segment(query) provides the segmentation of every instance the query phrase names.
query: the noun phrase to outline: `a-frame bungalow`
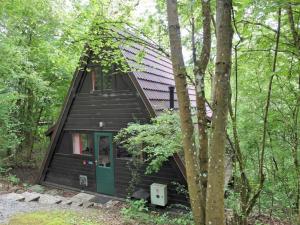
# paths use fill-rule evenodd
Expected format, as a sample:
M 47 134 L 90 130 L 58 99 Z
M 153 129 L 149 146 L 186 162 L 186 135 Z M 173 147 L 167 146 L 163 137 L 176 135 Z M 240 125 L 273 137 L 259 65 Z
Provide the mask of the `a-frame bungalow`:
M 112 73 L 104 72 L 101 67 L 101 62 L 97 64 L 91 62 L 92 52 L 88 50 L 87 63 L 75 72 L 59 118 L 54 128 L 50 131 L 51 141 L 43 163 L 41 169 L 39 180 L 41 184 L 87 191 L 124 198 L 128 196 L 127 189 L 131 179 L 130 163 L 131 159 L 126 150 L 113 142 L 113 137 L 120 129 L 125 127 L 131 122 L 149 123 L 151 117 L 155 117 L 166 109 L 178 107 L 174 80 L 171 62 L 167 55 L 154 45 L 144 41 L 142 43 L 133 43 L 129 46 L 120 47 L 123 56 L 131 71 L 126 73 L 122 72 Z M 145 165 L 141 170 L 141 181 L 136 185 L 135 190 L 149 190 L 151 183 L 167 184 L 168 203 L 187 204 L 188 200 L 184 194 L 176 192 L 175 182 L 186 186 L 185 170 L 184 165 L 178 156 L 174 154 L 174 157 L 170 158 L 156 174 L 144 175 Z M 195 106 L 195 94 L 192 87 L 189 91 L 192 106 Z M 134 65 L 141 64 L 143 70 L 135 70 Z M 144 52 L 142 60 L 138 60 L 137 55 L 142 51 Z

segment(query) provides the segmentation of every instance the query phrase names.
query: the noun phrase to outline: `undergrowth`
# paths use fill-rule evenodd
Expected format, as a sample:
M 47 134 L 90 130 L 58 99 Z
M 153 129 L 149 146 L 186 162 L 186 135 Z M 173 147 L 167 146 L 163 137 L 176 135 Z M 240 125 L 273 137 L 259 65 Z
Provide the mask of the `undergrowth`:
M 127 203 L 128 203 L 126 207 L 122 208 L 121 212 L 124 217 L 129 220 L 134 220 L 138 223 L 147 224 L 159 224 L 180 225 L 193 225 L 194 223 L 193 221 L 191 212 L 183 213 L 179 213 L 175 215 L 165 212 L 167 213 L 160 213 L 156 211 L 150 210 L 146 205 L 146 201 L 142 200 L 128 200 Z

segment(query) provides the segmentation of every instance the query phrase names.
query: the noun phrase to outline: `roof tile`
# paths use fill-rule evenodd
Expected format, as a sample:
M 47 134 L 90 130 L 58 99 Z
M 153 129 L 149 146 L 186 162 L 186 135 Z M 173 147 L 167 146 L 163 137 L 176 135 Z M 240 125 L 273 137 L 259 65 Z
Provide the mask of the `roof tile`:
M 157 114 L 169 108 L 169 86 L 175 86 L 174 76 L 172 69 L 172 64 L 169 58 L 165 56 L 163 52 L 161 52 L 153 47 L 149 46 L 143 46 L 137 43 L 133 43 L 129 46 L 125 46 L 121 47 L 124 56 L 137 80 Z M 192 107 L 196 107 L 196 98 L 195 87 L 189 84 L 188 91 Z M 174 103 L 174 107 L 178 108 L 177 96 L 176 95 L 176 91 L 175 89 Z M 207 106 L 207 115 L 210 117 L 212 113 L 208 105 Z M 140 55 L 144 57 L 139 59 Z M 144 54 L 140 54 L 142 50 Z

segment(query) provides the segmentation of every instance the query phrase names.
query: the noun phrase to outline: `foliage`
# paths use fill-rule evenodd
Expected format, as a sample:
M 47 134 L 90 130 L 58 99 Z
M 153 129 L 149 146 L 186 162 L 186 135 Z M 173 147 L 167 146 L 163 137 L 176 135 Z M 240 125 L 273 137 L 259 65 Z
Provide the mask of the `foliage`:
M 115 137 L 115 141 L 119 143 L 129 151 L 133 156 L 137 156 L 139 158 L 144 155 L 143 159 L 148 163 L 146 174 L 157 172 L 165 161 L 167 161 L 174 153 L 178 152 L 182 149 L 181 144 L 181 134 L 179 122 L 178 114 L 172 111 L 167 111 L 155 118 L 151 119 L 151 123 L 147 124 L 138 124 L 134 123 L 130 124 L 127 128 L 122 129 Z
M 142 165 L 143 165 L 143 159 L 142 161 L 140 155 L 132 155 L 132 160 L 127 163 L 128 167 L 129 165 L 129 170 L 131 173 L 131 178 L 127 188 L 127 196 L 131 196 L 134 192 L 136 190 L 136 186 L 141 182 L 141 173 L 140 173 Z
M 163 213 L 161 214 L 157 212 L 153 211 L 149 211 L 151 210 L 146 206 L 146 201 L 144 200 L 138 200 L 132 201 L 128 200 L 127 202 L 128 206 L 123 208 L 122 208 L 121 212 L 125 218 L 129 219 L 133 219 L 137 222 L 139 222 L 149 224 L 164 224 L 177 225 L 175 224 L 182 225 L 192 225 L 193 223 L 191 212 L 185 213 L 180 213 L 177 215 L 171 215 L 167 213 Z
M 5 0 L 0 2 L 0 48 L 2 53 L 0 57 L 0 124 L 1 128 L 0 135 L 0 159 L 8 157 L 12 164 L 32 162 L 38 164 L 48 143 L 44 135 L 45 130 L 55 123 L 73 73 L 78 63 L 80 55 L 84 56 L 83 47 L 88 45 L 94 52 L 95 57 L 92 63 L 99 62 L 99 53 L 103 65 L 112 64 L 122 65 L 124 70 L 128 69 L 123 62 L 123 58 L 119 49 L 120 42 L 131 42 L 130 38 L 120 39 L 116 31 L 121 30 L 124 25 L 130 26 L 130 17 L 134 3 L 129 1 L 125 4 L 118 4 L 122 1 L 95 0 L 97 1 L 80 1 L 72 0 L 67 2 L 53 0 L 49 1 L 43 0 L 27 0 L 15 1 Z M 114 51 L 102 51 L 106 46 Z
M 188 197 L 188 191 L 185 185 L 179 184 L 181 183 L 175 182 L 174 181 L 170 183 L 174 186 L 177 193 L 177 194 L 181 194 L 185 196 L 187 199 Z
M 10 150 L 15 148 L 18 145 L 19 141 L 17 137 L 16 132 L 18 123 L 16 120 L 12 120 L 11 121 L 10 116 L 11 113 L 14 109 L 10 106 L 13 105 L 16 99 L 14 93 L 6 93 L 8 92 L 4 90 L 3 89 L 1 94 L 0 92 L 0 116 L 1 114 L 0 123 L 1 128 L 0 133 L 0 149 L 6 149 L 8 152 L 4 152 L 0 151 L 0 161 L 0 165 L 3 165 L 3 161 L 8 154 Z
M 257 189 L 259 182 L 257 166 L 261 160 L 260 156 L 263 125 L 263 117 L 269 82 L 271 75 L 275 75 L 272 89 L 270 109 L 268 117 L 266 146 L 264 167 L 265 183 L 259 201 L 256 205 L 255 210 L 260 211 L 283 218 L 287 217 L 291 220 L 295 212 L 295 207 L 298 203 L 298 185 L 297 171 L 295 167 L 293 153 L 294 138 L 300 127 L 300 123 L 295 121 L 296 116 L 295 111 L 299 105 L 299 74 L 299 55 L 293 45 L 286 8 L 287 4 L 282 1 L 269 1 L 256 4 L 237 2 L 236 18 L 238 31 L 241 38 L 237 50 L 237 71 L 238 79 L 236 84 L 235 76 L 232 80 L 233 94 L 237 95 L 237 125 L 242 153 L 245 160 L 246 173 L 253 190 Z M 281 19 L 281 35 L 279 41 L 279 48 L 275 73 L 272 72 L 273 66 L 275 42 L 276 35 L 274 29 L 277 25 L 278 7 L 283 8 Z M 240 181 L 238 163 L 234 176 L 235 176 L 236 186 L 229 201 L 229 206 L 235 208 L 239 214 L 239 203 L 233 200 L 239 200 L 238 191 L 238 185 Z M 231 123 L 228 130 L 231 137 Z M 298 158 L 299 156 L 299 145 L 298 147 Z
M 61 34 L 64 32 L 64 21 L 61 14 L 54 10 L 52 3 L 48 1 L 24 0 L 18 2 L 5 0 L 1 1 L 0 20 L 1 27 L 0 40 L 1 55 L 0 60 L 0 73 L 1 107 L 0 111 L 1 117 L 1 127 L 0 140 L 5 140 L 0 142 L 0 154 L 13 157 L 13 161 L 23 158 L 30 160 L 35 150 L 39 151 L 41 149 L 35 149 L 35 143 L 44 139 L 44 132 L 48 125 L 52 124 L 63 97 L 67 87 L 65 84 L 70 80 L 71 71 L 74 70 L 78 55 L 75 51 L 68 52 L 68 45 L 65 44 Z
M 11 174 L 9 174 L 7 178 L 8 181 L 13 185 L 18 185 L 20 183 L 20 179 L 15 175 Z
M 11 171 L 11 168 L 3 167 L 0 166 L 0 177 L 2 177 L 6 176 L 9 171 L 10 169 Z
M 117 30 L 125 26 L 139 25 L 138 29 L 127 29 L 135 32 L 142 31 L 147 40 L 153 39 L 168 52 L 169 42 L 167 35 L 166 1 L 156 0 L 155 10 L 148 12 L 147 16 L 136 19 L 133 15 L 139 1 L 107 0 L 84 1 L 80 0 L 61 1 L 51 0 L 1 0 L 0 6 L 0 101 L 0 174 L 7 174 L 7 167 L 23 163 L 40 163 L 49 140 L 44 137 L 44 131 L 56 121 L 74 70 L 85 44 L 89 44 L 97 55 L 105 45 L 117 50 L 103 55 L 106 63 L 124 64 L 117 48 L 119 43 L 114 42 L 115 34 L 107 30 L 113 25 Z M 237 126 L 242 154 L 245 160 L 245 172 L 254 191 L 258 187 L 259 181 L 257 166 L 261 160 L 260 156 L 263 125 L 263 116 L 269 79 L 273 75 L 272 68 L 276 35 L 274 29 L 277 24 L 277 8 L 282 7 L 282 24 L 277 63 L 273 85 L 267 129 L 267 137 L 264 168 L 265 182 L 259 199 L 253 210 L 282 218 L 294 218 L 299 202 L 299 184 L 295 159 L 299 159 L 299 116 L 295 109 L 299 108 L 299 48 L 295 45 L 289 24 L 289 18 L 287 12 L 288 1 L 281 0 L 261 1 L 249 1 L 235 0 L 233 6 L 235 31 L 233 47 L 237 49 L 237 58 L 233 58 L 233 71 L 231 79 L 232 93 L 232 102 L 237 95 L 237 105 L 233 104 L 237 111 Z M 119 133 L 115 141 L 121 142 L 137 159 L 142 154 L 147 154 L 145 158 L 148 165 L 147 173 L 155 172 L 173 153 L 181 150 L 181 135 L 177 113 L 167 112 L 152 120 L 150 124 L 131 124 Z M 191 47 L 191 18 L 195 19 L 195 28 L 197 52 L 201 51 L 202 23 L 200 1 L 181 0 L 179 4 L 180 20 L 185 60 L 188 66 L 189 76 L 193 74 Z M 240 215 L 240 197 L 239 193 L 240 171 L 235 162 L 234 177 L 234 184 L 226 201 L 226 206 Z M 206 78 L 207 96 L 210 96 L 212 80 L 214 72 L 215 50 L 215 37 L 213 34 L 212 54 Z M 297 29 L 299 27 L 299 4 L 291 0 Z M 228 134 L 232 140 L 232 125 L 229 121 Z M 105 36 L 109 35 L 111 39 L 99 40 L 99 35 Z M 216 1 L 211 1 L 213 16 Z M 143 52 L 139 52 L 139 60 L 143 59 Z M 237 83 L 234 77 L 237 69 Z M 127 40 L 127 45 L 133 40 Z

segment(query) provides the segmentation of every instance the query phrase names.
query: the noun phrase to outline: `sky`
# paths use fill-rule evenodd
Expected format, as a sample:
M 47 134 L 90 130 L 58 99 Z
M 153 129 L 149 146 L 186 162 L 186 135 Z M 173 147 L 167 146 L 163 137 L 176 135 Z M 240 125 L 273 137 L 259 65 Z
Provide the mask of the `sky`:
M 137 20 L 142 17 L 145 18 L 151 14 L 152 14 L 156 12 L 155 4 L 156 6 L 155 0 L 139 0 L 139 3 L 134 12 L 134 16 L 136 20 Z M 186 61 L 188 61 L 190 59 L 191 55 L 191 51 L 186 48 L 183 45 L 183 56 L 185 60 Z M 186 30 L 181 27 L 181 32 L 184 36 L 186 34 L 187 30 Z M 167 15 L 166 16 L 167 18 Z
M 135 13 L 134 13 L 137 18 L 140 17 L 148 17 L 146 16 L 156 11 L 155 6 L 155 1 L 151 0 L 140 0 L 138 5 L 135 10 Z

